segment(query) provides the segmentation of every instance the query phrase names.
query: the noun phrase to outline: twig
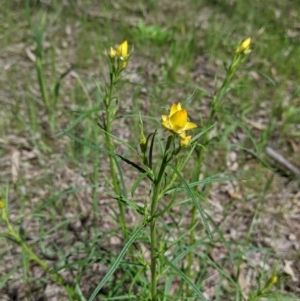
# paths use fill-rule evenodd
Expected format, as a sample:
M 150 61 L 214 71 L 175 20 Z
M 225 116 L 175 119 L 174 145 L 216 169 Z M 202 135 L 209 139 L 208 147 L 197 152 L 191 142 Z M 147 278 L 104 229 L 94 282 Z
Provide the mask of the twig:
M 269 156 L 291 172 L 298 177 L 300 177 L 300 169 L 299 169 L 287 160 L 281 155 L 274 150 L 274 149 L 269 146 L 267 146 L 265 150 L 266 150 L 267 155 Z

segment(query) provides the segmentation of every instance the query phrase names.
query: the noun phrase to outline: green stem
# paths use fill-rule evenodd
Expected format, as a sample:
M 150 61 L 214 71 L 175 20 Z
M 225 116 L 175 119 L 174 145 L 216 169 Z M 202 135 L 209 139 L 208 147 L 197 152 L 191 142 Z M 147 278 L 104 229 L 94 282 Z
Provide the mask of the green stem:
M 112 102 L 113 92 L 116 81 L 115 76 L 111 73 L 111 79 L 107 96 L 105 100 L 106 118 L 107 116 L 106 122 L 104 127 L 106 132 L 105 134 L 106 146 L 109 151 L 113 152 L 114 150 L 113 144 L 111 140 L 111 136 L 109 135 L 111 132 L 111 125 L 115 115 L 115 108 L 111 107 Z M 115 166 L 114 158 L 111 156 L 109 156 L 111 174 L 113 187 L 115 192 L 118 197 L 121 193 Z M 120 222 L 124 237 L 126 239 L 128 238 L 128 234 L 126 228 L 125 209 L 123 204 L 119 200 L 118 204 L 120 215 Z
M 151 272 L 151 301 L 157 301 L 157 277 L 156 273 L 157 261 L 157 245 L 156 224 L 157 218 L 152 218 L 150 225 L 150 229 L 151 251 L 151 262 L 150 266 Z M 160 168 L 157 178 L 154 183 L 154 190 L 152 198 L 151 207 L 151 217 L 155 216 L 157 209 L 160 194 L 161 186 L 161 182 L 166 166 L 167 166 L 168 154 L 169 149 L 173 141 L 175 136 L 169 136 L 165 150 L 164 156 Z
M 222 101 L 223 97 L 226 93 L 229 85 L 232 78 L 236 72 L 238 67 L 242 62 L 241 57 L 240 55 L 235 55 L 231 64 L 226 73 L 226 76 L 221 87 L 216 95 L 213 100 L 213 114 L 215 114 L 217 107 L 220 103 Z
M 150 228 L 151 250 L 151 262 L 150 266 L 151 270 L 151 291 L 152 301 L 156 301 L 157 291 L 157 279 L 156 270 L 157 248 L 157 241 L 156 228 L 156 224 L 157 218 L 153 218 L 150 223 Z M 151 206 L 151 216 L 154 216 L 156 212 L 158 201 L 158 197 L 160 189 L 161 184 L 159 180 L 155 185 L 154 190 Z
M 50 105 L 47 91 L 45 79 L 43 71 L 42 62 L 42 61 L 41 57 L 37 56 L 36 59 L 36 66 L 37 76 L 41 93 L 43 102 L 44 102 L 46 108 L 47 114 L 49 118 L 49 122 L 51 130 L 53 130 L 54 125 L 53 114 L 54 108 L 51 108 Z
M 37 57 L 36 60 L 36 67 L 38 80 L 42 96 L 43 101 L 46 106 L 47 111 L 49 112 L 49 104 L 48 95 L 47 93 L 45 80 L 42 67 L 42 62 L 41 58 Z
M 156 267 L 156 261 L 157 255 L 156 253 L 157 249 L 156 230 L 156 219 L 153 219 L 150 223 L 150 229 L 151 249 L 151 263 L 150 267 L 151 271 L 151 300 L 154 301 L 156 300 L 157 292 L 157 286 Z

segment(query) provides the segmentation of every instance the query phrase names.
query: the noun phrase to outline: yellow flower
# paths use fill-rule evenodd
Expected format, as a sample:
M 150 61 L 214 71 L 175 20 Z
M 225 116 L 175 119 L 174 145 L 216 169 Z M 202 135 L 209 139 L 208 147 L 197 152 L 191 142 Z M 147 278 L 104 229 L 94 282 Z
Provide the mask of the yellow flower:
M 184 133 L 180 135 L 181 139 L 180 141 L 180 145 L 181 147 L 185 147 L 189 146 L 190 142 L 192 136 L 186 136 L 185 131 Z
M 115 50 L 112 46 L 110 49 L 109 55 L 112 59 L 117 58 L 118 58 L 123 61 L 122 64 L 122 68 L 125 68 L 127 64 L 127 59 L 129 58 L 128 49 L 128 43 L 126 39 L 122 44 L 120 44 Z
M 117 50 L 118 54 L 121 58 L 125 60 L 126 59 L 127 59 L 129 55 L 128 52 L 128 43 L 126 39 L 118 48 Z
M 190 136 L 186 137 L 186 135 L 185 131 L 192 129 L 197 127 L 197 125 L 188 121 L 188 117 L 186 109 L 182 109 L 181 105 L 179 102 L 178 104 L 174 104 L 171 106 L 170 113 L 169 115 L 162 115 L 162 121 L 163 119 L 162 125 L 170 131 L 170 134 L 174 134 L 173 133 L 177 134 L 182 138 L 181 143 L 185 144 L 189 144 L 188 143 L 190 139 Z
M 247 54 L 251 52 L 250 46 L 251 44 L 251 39 L 250 37 L 246 39 L 236 48 L 236 53 L 242 53 Z
M 110 56 L 113 60 L 117 55 L 117 51 L 112 47 L 110 47 L 109 57 Z

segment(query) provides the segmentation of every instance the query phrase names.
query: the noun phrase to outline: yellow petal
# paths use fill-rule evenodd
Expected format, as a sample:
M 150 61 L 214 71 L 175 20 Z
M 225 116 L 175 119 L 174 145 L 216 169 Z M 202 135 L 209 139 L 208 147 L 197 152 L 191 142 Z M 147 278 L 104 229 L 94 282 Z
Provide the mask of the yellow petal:
M 170 116 L 171 116 L 180 110 L 181 110 L 181 104 L 179 103 L 177 104 L 172 104 L 170 111 Z
M 241 47 L 244 51 L 245 50 L 249 48 L 251 43 L 251 38 L 250 37 L 246 39 L 242 42 Z
M 117 50 L 118 54 L 118 55 L 124 59 L 126 59 L 128 56 L 128 43 L 126 39 L 121 45 L 120 44 Z
M 162 125 L 166 128 L 172 133 L 174 134 L 178 134 L 181 138 L 181 139 L 185 139 L 186 135 L 185 131 L 198 127 L 195 123 L 188 122 L 188 119 L 187 110 L 182 108 L 180 103 L 176 104 L 172 104 L 170 111 L 170 115 L 161 115 L 162 119 Z
M 245 52 L 244 53 L 246 54 L 250 52 L 251 37 L 250 39 L 250 37 L 246 39 L 237 47 L 236 52 L 237 53 Z
M 115 58 L 117 54 L 116 50 L 114 48 L 110 47 L 110 50 L 109 55 L 111 58 Z
M 197 125 L 195 123 L 187 122 L 184 128 L 184 130 L 189 130 L 197 127 Z
M 184 129 L 187 123 L 187 112 L 185 109 L 181 109 L 183 110 L 178 111 L 171 116 L 169 121 L 170 121 L 171 126 L 173 126 L 173 127 L 176 132 Z
M 172 130 L 173 128 L 170 124 L 168 120 L 165 121 L 164 122 L 163 120 L 162 125 L 169 130 Z

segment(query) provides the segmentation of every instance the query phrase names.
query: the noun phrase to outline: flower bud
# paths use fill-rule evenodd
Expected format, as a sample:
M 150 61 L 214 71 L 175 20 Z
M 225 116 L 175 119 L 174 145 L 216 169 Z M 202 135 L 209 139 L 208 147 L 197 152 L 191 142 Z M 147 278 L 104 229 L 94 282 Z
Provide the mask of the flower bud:
M 250 47 L 251 43 L 251 39 L 250 37 L 246 39 L 237 47 L 235 52 L 238 53 L 249 54 L 251 51 Z

